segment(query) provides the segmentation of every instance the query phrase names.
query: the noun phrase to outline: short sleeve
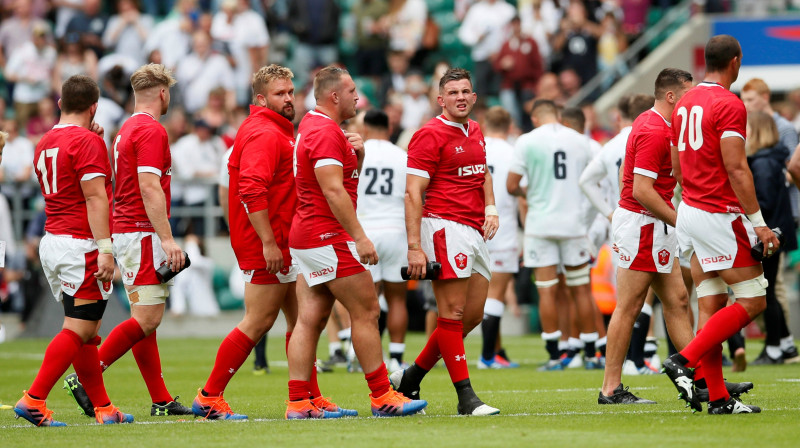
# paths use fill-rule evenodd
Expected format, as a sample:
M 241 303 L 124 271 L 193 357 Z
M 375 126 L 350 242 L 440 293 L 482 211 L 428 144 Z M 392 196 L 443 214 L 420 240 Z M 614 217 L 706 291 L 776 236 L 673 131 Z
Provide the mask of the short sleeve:
M 714 122 L 721 139 L 729 137 L 738 137 L 744 140 L 746 136 L 747 113 L 743 102 L 734 96 L 726 96 L 715 104 L 715 109 Z
M 338 165 L 344 166 L 345 158 L 344 152 L 349 146 L 346 142 L 343 132 L 337 127 L 333 126 L 324 126 L 311 130 L 302 136 L 302 143 L 306 147 L 308 156 L 312 167 L 317 168 L 318 162 L 323 161 L 323 165 L 330 165 L 329 161 L 336 161 Z
M 408 147 L 407 170 L 407 174 L 410 174 L 430 179 L 436 173 L 440 159 L 440 148 L 433 133 L 428 128 L 422 128 L 413 135 Z
M 230 147 L 223 156 L 218 181 L 219 185 L 228 189 L 229 185 L 229 178 L 228 163 L 234 148 Z
M 633 169 L 633 173 L 643 175 L 656 180 L 663 164 L 664 157 L 670 153 L 670 144 L 669 137 L 666 133 L 652 132 L 641 132 L 636 137 L 634 142 L 636 154 Z
M 167 144 L 166 135 L 166 131 L 160 125 L 156 126 L 147 126 L 140 129 L 133 144 L 136 154 L 137 173 L 148 172 L 156 174 L 160 177 L 163 175 L 163 168 L 167 161 L 164 149 Z
M 240 160 L 238 186 L 239 197 L 248 214 L 267 209 L 269 202 L 269 187 L 273 179 L 275 171 L 280 159 L 280 151 L 276 144 L 278 140 L 268 133 L 264 133 L 246 142 L 241 152 Z
M 82 142 L 80 156 L 75 158 L 73 162 L 78 178 L 82 181 L 87 181 L 97 177 L 107 177 L 110 173 L 110 164 L 104 141 L 99 136 L 93 135 L 88 137 Z
M 527 173 L 527 165 L 525 156 L 526 148 L 526 138 L 519 138 L 516 142 L 514 148 L 513 157 L 508 171 L 521 175 L 525 176 Z

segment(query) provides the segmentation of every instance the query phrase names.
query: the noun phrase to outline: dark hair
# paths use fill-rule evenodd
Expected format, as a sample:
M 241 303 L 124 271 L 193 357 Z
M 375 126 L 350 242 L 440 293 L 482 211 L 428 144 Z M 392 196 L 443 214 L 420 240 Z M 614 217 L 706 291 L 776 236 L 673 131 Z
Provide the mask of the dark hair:
M 640 115 L 654 106 L 655 99 L 653 95 L 637 94 L 630 96 L 629 101 L 628 108 L 631 120 L 634 120 Z
M 707 72 L 716 72 L 723 71 L 734 58 L 741 56 L 741 48 L 739 42 L 733 37 L 729 35 L 718 35 L 711 38 L 708 42 L 705 48 L 705 63 Z
M 389 121 L 388 116 L 383 110 L 379 109 L 370 109 L 365 112 L 363 120 L 365 125 L 371 128 L 374 128 L 382 130 L 388 130 L 389 126 Z
M 582 131 L 585 127 L 586 120 L 585 115 L 582 109 L 578 107 L 566 107 L 561 113 L 561 121 L 569 127 L 576 128 Z
M 620 96 L 617 104 L 617 108 L 622 118 L 628 120 L 632 120 L 633 118 L 630 113 L 629 109 L 629 105 L 631 96 L 627 94 Z
M 331 65 L 320 70 L 316 75 L 313 82 L 313 90 L 315 99 L 319 102 L 322 98 L 324 94 L 336 87 L 338 88 L 339 84 L 343 75 L 350 74 L 347 70 L 337 66 Z
M 468 70 L 461 68 L 449 68 L 442 77 L 439 82 L 439 93 L 443 92 L 445 86 L 448 82 L 460 80 L 465 79 L 469 81 L 471 86 L 472 84 L 471 76 Z
M 531 109 L 531 115 L 535 115 L 544 113 L 545 114 L 558 115 L 558 109 L 554 101 L 545 99 L 538 99 L 535 100 Z
M 506 109 L 501 106 L 493 106 L 488 109 L 485 114 L 485 126 L 487 130 L 506 133 L 511 125 L 512 119 L 510 114 Z
M 682 86 L 686 81 L 691 82 L 693 79 L 692 75 L 687 71 L 675 68 L 665 68 L 656 76 L 654 94 L 656 99 L 663 99 L 665 96 L 667 91 L 674 90 Z
M 96 82 L 90 77 L 83 75 L 74 75 L 67 79 L 62 86 L 61 109 L 63 113 L 78 113 L 86 111 L 94 104 L 98 102 L 100 91 Z

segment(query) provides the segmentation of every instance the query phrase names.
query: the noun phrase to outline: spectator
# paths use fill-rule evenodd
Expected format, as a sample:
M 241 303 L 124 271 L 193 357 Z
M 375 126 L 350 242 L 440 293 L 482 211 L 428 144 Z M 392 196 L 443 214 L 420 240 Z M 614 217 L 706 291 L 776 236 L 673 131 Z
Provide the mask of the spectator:
M 66 33 L 78 33 L 84 45 L 94 51 L 98 58 L 104 54 L 104 49 L 102 39 L 108 18 L 102 11 L 100 0 L 84 0 L 82 10 L 75 14 L 69 22 L 66 29 Z
M 769 112 L 760 110 L 748 110 L 746 133 L 747 137 L 746 148 L 748 164 L 752 172 L 757 199 L 766 224 L 771 228 L 780 227 L 785 238 L 781 246 L 781 255 L 763 259 L 764 276 L 768 282 L 766 294 L 766 308 L 764 312 L 764 319 L 766 334 L 764 351 L 752 364 L 782 364 L 785 359 L 796 358 L 798 353 L 787 325 L 786 316 L 777 297 L 777 275 L 782 266 L 781 261 L 785 253 L 797 249 L 796 227 L 792 212 L 789 194 L 785 179 L 785 163 L 789 156 L 789 151 L 780 140 L 777 127 Z
M 211 51 L 211 36 L 199 31 L 193 35 L 193 52 L 179 61 L 176 71 L 176 77 L 178 81 L 178 86 L 181 90 L 184 106 L 188 114 L 193 114 L 206 106 L 210 92 L 215 88 L 222 87 L 226 90 L 226 106 L 232 108 L 235 103 L 234 88 L 235 90 L 234 73 L 226 58 Z
M 94 120 L 97 124 L 104 128 L 104 134 L 103 138 L 107 148 L 112 148 L 112 140 L 115 136 L 121 125 L 130 114 L 125 111 L 121 106 L 114 101 L 106 97 L 101 95 L 98 101 L 98 106 Z
M 169 112 L 165 120 L 164 125 L 168 135 L 168 139 L 170 146 L 175 145 L 178 140 L 189 133 L 189 125 L 187 120 L 185 111 L 178 107 L 173 107 Z
M 425 27 L 427 16 L 427 5 L 424 0 L 390 0 L 389 5 L 388 28 L 389 26 L 389 48 L 394 51 L 398 51 L 403 52 L 408 59 L 412 58 L 420 47 Z
M 536 99 L 542 99 L 551 100 L 559 106 L 563 106 L 566 102 L 566 98 L 562 89 L 559 83 L 559 76 L 552 72 L 546 72 L 540 77 L 536 93 Z M 526 110 L 530 111 L 530 108 L 526 106 Z
M 289 11 L 289 24 L 292 31 L 299 41 L 294 51 L 292 69 L 296 77 L 295 85 L 300 86 L 307 82 L 313 69 L 335 63 L 338 59 L 338 41 L 340 37 L 340 10 L 336 0 L 290 0 Z
M 253 73 L 266 64 L 268 60 L 270 39 L 264 18 L 250 8 L 249 0 L 224 0 L 221 4 L 220 10 L 213 18 L 210 35 L 216 40 L 226 44 L 235 63 L 235 88 L 237 104 L 242 105 L 250 104 L 251 98 L 251 80 Z
M 84 4 L 85 0 L 51 0 L 51 3 L 56 12 L 54 36 L 59 39 L 65 35 L 68 25 L 72 18 L 76 16 L 80 11 Z M 21 0 L 22 3 L 27 3 L 27 0 Z
M 16 112 L 16 118 L 20 126 L 24 127 L 32 116 L 36 115 L 37 103 L 43 98 L 50 94 L 52 74 L 57 55 L 56 50 L 48 43 L 49 31 L 45 23 L 38 23 L 34 25 L 32 41 L 26 43 L 12 54 L 5 68 L 5 75 L 7 80 L 16 83 L 13 94 L 14 108 Z
M 599 26 L 588 20 L 586 8 L 582 2 L 577 0 L 571 0 L 567 10 L 567 15 L 561 22 L 560 29 L 554 39 L 553 49 L 562 55 L 558 65 L 558 72 L 572 68 L 579 76 L 583 85 L 597 74 L 597 45 L 600 34 Z
M 192 36 L 196 28 L 197 14 L 196 0 L 178 0 L 175 9 L 170 16 L 155 26 L 145 44 L 145 51 L 149 56 L 154 50 L 158 50 L 161 58 L 161 63 L 171 69 L 175 69 L 177 62 L 190 52 L 192 43 Z
M 34 28 L 47 27 L 46 23 L 32 15 L 30 0 L 16 0 L 13 7 L 13 16 L 2 21 L 0 25 L 0 46 L 2 49 L 2 58 L 0 58 L 1 65 L 5 66 L 6 61 L 10 58 L 13 52 L 26 46 L 32 39 Z
M 225 103 L 226 93 L 225 89 L 221 87 L 217 87 L 209 92 L 208 101 L 205 107 L 199 111 L 196 115 L 205 122 L 213 129 L 224 132 L 229 120 L 230 113 L 225 107 Z
M 19 194 L 26 202 L 34 195 L 35 191 L 30 181 L 34 179 L 33 171 L 34 145 L 25 137 L 20 135 L 17 122 L 13 120 L 5 120 L 3 129 L 8 135 L 3 153 L 3 162 L 0 168 L 0 183 L 3 183 L 2 190 L 3 195 L 10 199 Z M 20 185 L 11 184 L 11 182 L 20 182 Z
M 397 144 L 399 138 L 404 132 L 401 122 L 403 115 L 403 99 L 401 93 L 392 93 L 387 96 L 385 105 L 383 109 L 387 115 L 389 120 L 389 139 L 392 143 Z
M 221 159 L 227 148 L 221 138 L 215 135 L 214 130 L 204 120 L 195 120 L 193 132 L 179 139 L 172 147 L 174 159 L 173 167 L 177 180 L 184 183 L 180 193 L 174 195 L 182 198 L 183 205 L 190 206 L 202 206 L 209 197 L 209 190 L 208 185 L 196 183 L 200 181 L 215 180 L 219 177 L 219 169 L 221 165 Z M 203 217 L 192 219 L 192 229 L 195 234 L 202 235 L 204 230 Z M 175 193 L 175 186 L 172 193 Z
M 779 133 L 779 139 L 783 146 L 793 153 L 798 144 L 798 134 L 791 122 L 790 122 L 774 111 L 770 103 L 771 92 L 767 84 L 762 79 L 754 78 L 748 81 L 742 88 L 740 96 L 748 112 L 759 111 L 765 112 L 773 118 Z
M 74 75 L 86 75 L 96 80 L 98 79 L 98 60 L 96 54 L 91 50 L 84 46 L 79 34 L 74 32 L 68 32 L 61 41 L 60 48 L 53 71 L 53 90 L 59 98 L 61 95 L 61 87 L 64 81 Z
M 529 36 L 534 39 L 537 43 L 540 54 L 545 62 L 545 66 L 549 68 L 552 50 L 550 42 L 553 36 L 557 32 L 561 17 L 561 11 L 557 8 L 552 0 L 533 0 L 526 2 L 519 2 L 519 13 L 522 33 Z
M 357 73 L 361 76 L 378 77 L 386 72 L 386 51 L 388 47 L 388 21 L 387 16 L 389 9 L 387 2 L 380 0 L 359 0 L 353 4 L 352 11 L 355 21 L 357 48 L 355 57 L 356 61 Z
M 607 12 L 601 23 L 602 33 L 598 41 L 599 65 L 599 69 L 602 71 L 614 69 L 605 78 L 601 87 L 603 91 L 609 89 L 616 78 L 624 76 L 629 70 L 620 56 L 627 48 L 627 39 L 622 31 L 618 21 L 613 13 Z
M 529 120 L 522 120 L 526 115 L 522 109 L 522 104 L 535 96 L 535 90 L 543 71 L 543 61 L 538 49 L 538 44 L 533 38 L 523 35 L 521 31 L 521 22 L 519 17 L 514 17 L 511 21 L 511 34 L 501 48 L 494 60 L 493 67 L 501 75 L 500 97 L 503 107 L 510 113 L 513 120 L 520 129 L 526 129 L 526 132 L 532 129 Z
M 558 76 L 560 86 L 567 99 L 573 96 L 581 89 L 581 79 L 577 72 L 571 67 L 560 72 Z
M 401 93 L 405 91 L 405 77 L 407 74 L 409 66 L 409 60 L 403 52 L 390 50 L 387 56 L 388 68 L 388 72 L 384 73 L 379 84 L 379 90 L 381 106 L 385 105 L 389 96 L 394 93 Z
M 648 11 L 652 2 L 651 0 L 621 0 L 622 18 L 622 30 L 630 42 L 639 37 L 643 31 L 647 21 Z
M 38 104 L 38 114 L 30 119 L 26 128 L 26 135 L 35 148 L 42 136 L 54 126 L 58 121 L 55 104 L 52 98 L 46 97 L 40 100 Z
M 410 72 L 405 80 L 405 91 L 402 98 L 403 110 L 402 118 L 400 124 L 404 129 L 414 131 L 420 128 L 425 117 L 430 113 L 431 107 L 427 93 L 428 89 L 422 74 L 418 72 Z
M 503 0 L 481 0 L 470 7 L 458 32 L 458 37 L 466 46 L 471 47 L 471 54 L 474 64 L 473 78 L 475 91 L 479 99 L 498 94 L 499 76 L 492 68 L 491 59 L 501 48 L 505 39 L 505 29 L 516 13 L 515 8 Z
M 117 0 L 117 14 L 112 16 L 109 20 L 102 38 L 102 42 L 107 51 L 126 55 L 136 60 L 138 65 L 142 65 L 146 60 L 145 44 L 149 34 L 154 25 L 153 18 L 149 15 L 140 13 L 138 0 Z

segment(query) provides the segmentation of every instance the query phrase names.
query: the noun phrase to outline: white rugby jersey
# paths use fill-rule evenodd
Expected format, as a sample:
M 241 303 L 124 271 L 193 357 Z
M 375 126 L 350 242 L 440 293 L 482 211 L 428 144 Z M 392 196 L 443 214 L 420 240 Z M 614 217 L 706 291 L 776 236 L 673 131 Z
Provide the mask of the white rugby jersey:
M 507 191 L 506 184 L 508 173 L 514 158 L 514 147 L 505 140 L 492 137 L 485 137 L 487 164 L 493 179 L 493 188 L 495 203 L 498 212 L 500 226 L 496 236 L 487 242 L 490 250 L 517 246 L 518 207 L 516 198 L 510 195 Z
M 585 199 L 579 184 L 581 174 L 591 158 L 590 139 L 579 133 L 558 123 L 544 125 L 520 137 L 516 142 L 514 160 L 509 171 L 522 175 L 527 175 L 528 180 L 527 195 L 528 211 L 526 219 L 525 234 L 545 238 L 569 238 L 585 236 L 587 232 Z
M 364 142 L 365 154 L 358 184 L 357 215 L 359 220 L 363 227 L 396 227 L 405 228 L 405 211 L 404 200 L 406 180 L 407 153 L 397 146 L 386 140 L 371 139 Z

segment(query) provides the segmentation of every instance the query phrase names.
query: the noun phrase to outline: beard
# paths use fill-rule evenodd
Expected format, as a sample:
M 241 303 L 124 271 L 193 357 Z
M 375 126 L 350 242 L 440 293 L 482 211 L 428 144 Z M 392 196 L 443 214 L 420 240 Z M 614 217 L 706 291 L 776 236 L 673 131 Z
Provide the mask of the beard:
M 290 121 L 293 121 L 295 117 L 295 109 L 292 102 L 288 104 L 284 103 L 281 107 L 274 107 L 267 103 L 267 107 L 271 110 L 277 113 Z

